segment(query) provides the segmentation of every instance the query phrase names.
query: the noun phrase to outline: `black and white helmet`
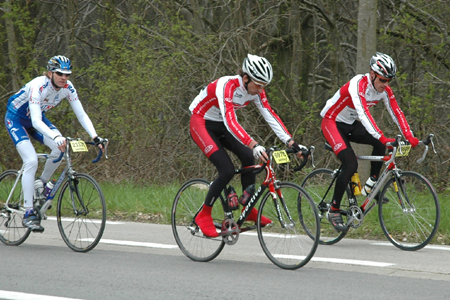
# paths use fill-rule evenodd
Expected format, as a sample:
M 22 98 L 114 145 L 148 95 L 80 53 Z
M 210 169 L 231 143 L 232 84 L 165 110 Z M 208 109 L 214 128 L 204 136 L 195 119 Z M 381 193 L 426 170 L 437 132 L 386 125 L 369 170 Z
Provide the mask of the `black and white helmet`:
M 53 57 L 49 59 L 47 66 L 47 70 L 53 72 L 60 72 L 64 74 L 71 74 L 72 72 L 72 65 L 70 59 L 64 56 L 60 55 L 56 56 L 53 56 Z
M 370 67 L 373 71 L 377 73 L 383 77 L 388 78 L 390 79 L 395 77 L 396 73 L 396 66 L 392 58 L 388 55 L 384 54 L 380 52 L 377 52 L 376 55 L 372 56 L 371 60 L 370 61 Z
M 273 73 L 272 66 L 266 58 L 257 56 L 257 55 L 248 54 L 243 63 L 242 68 L 243 72 L 247 73 L 250 77 L 253 80 L 266 85 L 270 83 L 273 77 Z

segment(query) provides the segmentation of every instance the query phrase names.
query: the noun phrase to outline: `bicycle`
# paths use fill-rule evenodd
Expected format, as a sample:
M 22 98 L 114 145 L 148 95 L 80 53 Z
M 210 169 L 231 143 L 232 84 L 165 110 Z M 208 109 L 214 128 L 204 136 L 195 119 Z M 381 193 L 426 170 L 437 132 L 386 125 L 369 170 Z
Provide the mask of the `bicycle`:
M 430 182 L 422 175 L 416 172 L 399 170 L 396 163 L 396 157 L 407 156 L 411 147 L 410 143 L 401 141 L 401 136 L 397 136 L 396 141 L 387 145 L 393 148 L 387 156 L 357 156 L 358 160 L 383 161 L 386 166 L 370 192 L 364 199 L 363 205 L 359 206 L 354 191 L 354 184 L 349 183 L 341 203 L 341 214 L 348 227 L 356 229 L 362 225 L 365 216 L 378 204 L 378 216 L 383 233 L 392 244 L 400 249 L 412 251 L 421 249 L 431 242 L 438 229 L 440 218 L 440 206 L 437 193 Z M 336 231 L 326 217 L 326 212 L 330 209 L 336 179 L 343 165 L 334 170 L 323 168 L 315 170 L 308 174 L 301 184 L 313 198 L 317 206 L 321 223 L 321 233 L 320 244 L 332 245 L 338 242 L 348 233 Z M 424 160 L 428 151 L 428 146 L 431 142 L 434 151 L 433 137 L 431 133 L 425 140 L 418 143 L 425 146 L 424 152 L 418 163 Z M 330 145 L 326 143 L 326 149 L 332 151 Z
M 201 209 L 210 185 L 210 181 L 203 179 L 192 179 L 182 185 L 174 200 L 171 213 L 171 221 L 174 237 L 181 251 L 189 258 L 194 261 L 205 262 L 210 261 L 219 255 L 225 245 L 233 245 L 238 241 L 240 233 L 256 229 L 260 244 L 267 257 L 277 266 L 284 269 L 297 269 L 308 263 L 313 256 L 317 248 L 320 231 L 318 214 L 314 202 L 303 188 L 293 183 L 278 181 L 272 167 L 272 158 L 278 159 L 281 164 L 283 160 L 289 160 L 287 153 L 294 153 L 293 149 L 281 150 L 273 146 L 267 152 L 269 158 L 266 163 L 251 166 L 235 170 L 235 174 L 241 174 L 245 172 L 261 173 L 265 169 L 266 175 L 260 187 L 256 189 L 236 221 L 228 204 L 226 190 L 219 197 L 220 201 L 216 201 L 212 211 L 213 218 L 216 229 L 221 231 L 218 238 L 210 238 L 204 236 L 194 220 Z M 254 207 L 262 196 L 262 201 L 260 205 L 256 225 L 248 226 L 243 224 Z M 265 226 L 261 226 L 260 221 L 263 214 L 273 222 Z M 305 234 L 305 228 L 308 228 L 309 232 Z M 316 239 L 309 239 L 310 234 Z M 267 193 L 263 193 L 268 189 Z
M 64 158 L 66 165 L 47 198 L 34 200 L 34 208 L 42 220 L 47 220 L 46 211 L 52 207 L 53 200 L 59 192 L 56 208 L 56 218 L 60 234 L 68 247 L 77 252 L 87 252 L 93 249 L 99 242 L 105 229 L 106 215 L 106 205 L 103 193 L 98 183 L 90 175 L 76 172 L 73 168 L 70 148 L 74 152 L 84 152 L 88 151 L 86 144 L 96 145 L 92 142 L 66 137 L 67 144 L 66 149 L 59 157 L 41 153 L 37 154 L 38 159 L 53 159 L 55 163 Z M 24 169 L 23 165 L 20 170 L 7 170 L 0 175 L 0 240 L 5 244 L 11 246 L 19 246 L 27 239 L 31 232 L 29 228 L 23 226 L 22 222 L 25 212 L 23 205 L 23 197 L 21 179 Z M 103 154 L 101 150 L 93 163 L 98 162 Z M 105 140 L 104 150 L 107 159 L 107 151 L 108 140 Z

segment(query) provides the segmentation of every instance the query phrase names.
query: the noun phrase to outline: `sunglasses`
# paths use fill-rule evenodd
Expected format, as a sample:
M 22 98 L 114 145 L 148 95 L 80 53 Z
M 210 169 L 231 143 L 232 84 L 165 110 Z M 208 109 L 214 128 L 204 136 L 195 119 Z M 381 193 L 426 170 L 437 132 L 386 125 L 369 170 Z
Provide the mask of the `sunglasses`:
M 68 77 L 72 74 L 67 74 L 57 71 L 58 72 L 53 72 L 55 73 L 59 76 L 61 77 L 65 75 L 66 76 Z
M 256 81 L 249 78 L 250 80 L 250 82 L 252 82 L 256 85 L 258 89 L 263 88 L 265 88 L 267 84 L 265 84 L 257 82 Z
M 391 81 L 393 79 L 386 79 L 382 77 L 376 73 L 374 74 L 380 79 L 378 80 L 382 83 L 387 83 Z

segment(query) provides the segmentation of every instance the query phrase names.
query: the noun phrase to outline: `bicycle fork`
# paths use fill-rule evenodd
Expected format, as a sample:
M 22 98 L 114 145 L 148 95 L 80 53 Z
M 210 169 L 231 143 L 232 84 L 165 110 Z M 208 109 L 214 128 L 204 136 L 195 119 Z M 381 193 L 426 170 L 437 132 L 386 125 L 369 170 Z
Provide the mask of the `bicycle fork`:
M 295 223 L 291 216 L 291 215 L 285 201 L 284 195 L 283 197 L 281 190 L 278 185 L 278 182 L 269 185 L 269 193 L 271 194 L 273 202 L 277 212 L 277 216 L 279 221 L 282 228 L 291 228 L 295 227 Z M 281 209 L 285 211 L 288 217 L 289 221 L 289 223 L 288 223 L 284 220 L 282 216 Z M 282 209 L 280 206 L 280 202 L 282 207 Z M 277 199 L 278 197 L 279 201 Z
M 79 215 L 85 216 L 89 214 L 89 210 L 88 209 L 85 205 L 83 200 L 79 192 L 78 184 L 78 180 L 76 178 L 72 177 L 69 176 L 68 182 L 70 191 L 70 195 L 72 203 L 73 210 L 76 216 L 81 216 Z M 82 210 L 78 210 L 75 203 L 76 199 L 75 198 L 77 198 Z
M 393 182 L 394 190 L 396 192 L 398 200 L 402 208 L 402 211 L 406 214 L 411 214 L 415 213 L 416 210 L 414 206 L 409 199 L 408 195 L 407 194 L 405 186 L 406 184 L 403 179 L 402 179 L 400 174 L 393 174 L 394 180 Z

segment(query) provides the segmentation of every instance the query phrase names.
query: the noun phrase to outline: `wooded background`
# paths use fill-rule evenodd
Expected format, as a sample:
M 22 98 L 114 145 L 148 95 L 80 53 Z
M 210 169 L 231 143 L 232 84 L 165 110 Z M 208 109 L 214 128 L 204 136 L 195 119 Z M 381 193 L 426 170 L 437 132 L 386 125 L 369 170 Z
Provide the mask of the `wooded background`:
M 94 123 L 99 135 L 110 139 L 110 159 L 94 166 L 81 159 L 78 167 L 103 174 L 101 178 L 115 182 L 131 180 L 143 183 L 162 184 L 195 176 L 213 178 L 214 169 L 191 140 L 189 134 L 189 105 L 203 86 L 221 76 L 236 74 L 247 52 L 267 57 L 274 68 L 274 80 L 266 89 L 269 101 L 298 141 L 305 145 L 316 145 L 316 166 L 335 165 L 334 155 L 322 151 L 323 139 L 320 129 L 320 110 L 337 89 L 357 73 L 358 16 L 367 7 L 358 7 L 365 1 L 349 0 L 246 0 L 192 0 L 188 1 L 162 0 L 119 1 L 105 0 L 2 0 L 0 6 L 0 112 L 3 116 L 8 98 L 29 80 L 42 74 L 49 58 L 54 55 L 66 55 L 73 61 L 74 70 L 70 79 L 74 84 L 85 109 Z M 373 42 L 377 50 L 391 55 L 398 65 L 398 75 L 391 85 L 412 129 L 417 137 L 422 138 L 434 132 L 437 154 L 431 153 L 423 164 L 417 165 L 413 158 L 405 159 L 400 167 L 425 173 L 441 191 L 448 187 L 450 150 L 449 130 L 450 48 L 449 28 L 450 18 L 450 0 L 379 0 L 374 2 L 377 8 L 376 38 Z M 248 107 L 238 112 L 240 122 L 262 145 L 269 146 L 280 143 L 254 107 Z M 46 115 L 65 135 L 88 138 L 66 102 Z M 5 130 L 0 130 L 1 154 L 0 169 L 18 168 L 22 162 Z M 381 102 L 374 112 L 379 125 L 389 138 L 399 133 Z

